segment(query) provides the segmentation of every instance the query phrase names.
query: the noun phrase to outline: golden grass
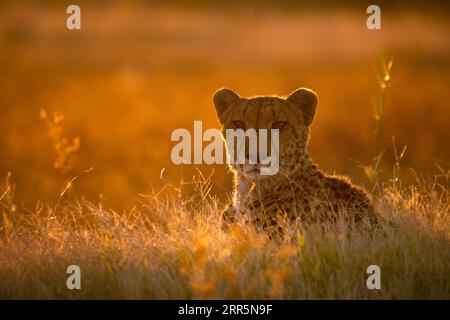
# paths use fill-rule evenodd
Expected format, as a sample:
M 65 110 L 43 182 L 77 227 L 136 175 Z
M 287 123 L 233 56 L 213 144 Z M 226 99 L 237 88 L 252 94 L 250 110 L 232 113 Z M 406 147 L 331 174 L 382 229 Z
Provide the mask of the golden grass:
M 82 200 L 74 203 L 66 202 L 56 208 L 39 206 L 31 212 L 18 212 L 13 200 L 11 184 L 7 183 L 3 189 L 1 203 L 2 225 L 0 231 L 0 298 L 7 299 L 188 299 L 197 298 L 242 299 L 450 299 L 450 206 L 448 190 L 439 185 L 429 186 L 424 184 L 419 187 L 398 191 L 385 186 L 384 198 L 378 200 L 378 208 L 389 223 L 384 223 L 380 231 L 373 233 L 339 224 L 312 225 L 295 231 L 287 229 L 283 239 L 268 239 L 264 234 L 256 232 L 250 224 L 240 221 L 225 230 L 221 228 L 218 200 L 207 194 L 209 179 L 199 179 L 196 186 L 197 193 L 187 199 L 157 194 L 142 197 L 140 202 L 131 211 L 118 213 Z M 66 287 L 66 267 L 73 264 L 80 265 L 82 277 L 82 289 L 70 291 Z M 366 286 L 366 268 L 374 263 L 381 268 L 382 290 L 368 290 Z
M 83 31 L 75 34 L 65 30 L 61 14 L 66 10 L 58 5 L 28 7 L 22 3 L 3 7 L 0 13 L 0 65 L 1 144 L 0 175 L 10 172 L 0 190 L 0 299 L 106 298 L 224 298 L 351 299 L 450 298 L 450 228 L 448 171 L 448 144 L 449 110 L 444 102 L 450 99 L 447 76 L 449 68 L 448 17 L 414 10 L 383 14 L 383 31 L 368 32 L 359 11 L 288 11 L 151 7 L 134 5 L 95 6 L 83 5 Z M 192 185 L 184 181 L 198 168 L 173 166 L 170 160 L 170 132 L 179 127 L 191 128 L 193 120 L 204 119 L 204 127 L 217 127 L 210 95 L 221 86 L 230 86 L 245 96 L 257 94 L 287 94 L 299 86 L 309 86 L 319 93 L 320 101 L 311 134 L 311 152 L 322 168 L 353 176 L 358 183 L 370 176 L 378 189 L 377 208 L 388 221 L 374 234 L 342 224 L 312 225 L 299 230 L 287 229 L 285 239 L 271 240 L 243 221 L 222 230 L 219 212 L 224 202 L 213 195 L 229 195 L 231 178 L 224 166 L 217 166 L 213 177 L 194 176 Z M 371 65 L 383 51 L 396 53 L 395 77 L 387 97 L 382 93 L 374 115 L 383 116 L 383 130 L 376 124 L 376 156 L 395 137 L 399 146 L 408 145 L 408 154 L 386 152 L 380 167 L 376 161 L 360 170 L 351 159 L 368 164 L 373 154 L 370 109 L 377 93 Z M 373 263 L 382 267 L 382 290 L 366 289 L 366 268 Z M 66 266 L 74 264 L 81 266 L 82 291 L 66 289 Z M 404 167 L 412 167 L 432 177 L 437 163 L 440 176 L 429 182 L 406 170 L 400 171 L 400 159 Z M 59 111 L 68 117 L 63 131 L 61 117 L 52 111 Z M 392 183 L 382 185 L 392 169 Z M 120 208 L 120 213 L 108 208 Z

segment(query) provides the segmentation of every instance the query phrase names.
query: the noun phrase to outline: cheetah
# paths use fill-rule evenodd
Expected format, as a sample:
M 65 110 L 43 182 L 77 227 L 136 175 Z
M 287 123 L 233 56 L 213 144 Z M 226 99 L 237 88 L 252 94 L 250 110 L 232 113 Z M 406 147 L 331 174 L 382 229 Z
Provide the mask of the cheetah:
M 280 218 L 298 221 L 303 225 L 314 221 L 318 222 L 327 221 L 334 222 L 341 218 L 345 221 L 369 221 L 369 225 L 376 225 L 377 217 L 369 196 L 362 188 L 354 185 L 345 177 L 332 176 L 324 174 L 311 159 L 308 153 L 309 129 L 315 114 L 318 98 L 315 92 L 306 88 L 297 89 L 285 98 L 277 96 L 259 96 L 243 98 L 229 88 L 222 88 L 215 92 L 213 100 L 224 138 L 226 129 L 278 129 L 279 137 L 279 171 L 273 175 L 261 175 L 263 164 L 258 160 L 255 165 L 250 163 L 248 150 L 245 150 L 245 164 L 231 163 L 230 168 L 234 175 L 233 201 L 223 213 L 223 221 L 233 222 L 238 215 L 249 215 L 255 225 L 264 228 L 280 228 Z

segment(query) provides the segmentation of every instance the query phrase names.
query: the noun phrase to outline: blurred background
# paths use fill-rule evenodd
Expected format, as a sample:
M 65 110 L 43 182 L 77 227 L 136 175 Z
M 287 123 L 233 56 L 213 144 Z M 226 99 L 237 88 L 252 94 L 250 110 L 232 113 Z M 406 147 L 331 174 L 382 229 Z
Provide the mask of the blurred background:
M 438 172 L 436 164 L 447 170 L 450 165 L 450 103 L 449 74 L 450 66 L 449 5 L 444 1 L 404 1 L 376 2 L 381 8 L 382 30 L 367 30 L 366 25 L 368 2 L 255 1 L 205 1 L 75 1 L 81 8 L 81 30 L 66 30 L 67 3 L 60 1 L 1 1 L 0 9 L 0 176 L 5 178 L 9 171 L 16 186 L 16 197 L 23 206 L 33 206 L 38 201 L 55 203 L 68 181 L 93 166 L 95 170 L 78 178 L 70 191 L 70 197 L 84 197 L 94 202 L 101 201 L 117 209 L 129 209 L 139 194 L 147 194 L 169 183 L 176 185 L 182 180 L 190 180 L 196 166 L 173 166 L 169 154 L 175 143 L 170 141 L 171 132 L 177 128 L 193 129 L 193 120 L 202 120 L 204 129 L 218 127 L 211 98 L 216 89 L 226 85 L 243 95 L 268 94 L 286 95 L 301 86 L 310 87 L 319 94 L 319 105 L 311 130 L 310 153 L 324 171 L 349 175 L 357 183 L 368 184 L 367 178 L 357 162 L 370 164 L 374 155 L 373 108 L 378 101 L 380 89 L 377 74 L 381 74 L 380 59 L 394 59 L 391 84 L 387 91 L 382 126 L 382 144 L 385 153 L 381 164 L 385 180 L 390 177 L 394 161 L 392 141 L 394 135 L 399 150 L 408 145 L 402 164 L 402 177 L 406 184 L 413 179 L 408 167 L 430 178 Z M 225 165 L 197 167 L 207 175 L 213 170 L 214 194 L 224 198 L 231 189 L 231 177 Z

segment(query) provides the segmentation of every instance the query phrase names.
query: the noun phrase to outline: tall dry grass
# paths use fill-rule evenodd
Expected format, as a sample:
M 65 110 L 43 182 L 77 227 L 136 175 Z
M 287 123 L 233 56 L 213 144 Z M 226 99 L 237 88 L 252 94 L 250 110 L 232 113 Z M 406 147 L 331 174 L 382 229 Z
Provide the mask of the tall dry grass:
M 297 230 L 287 229 L 283 239 L 269 239 L 243 220 L 229 226 L 228 230 L 222 228 L 218 201 L 208 193 L 211 180 L 199 177 L 195 182 L 196 193 L 188 198 L 168 196 L 158 193 L 141 197 L 139 203 L 130 211 L 121 213 L 81 200 L 74 203 L 62 202 L 58 208 L 40 205 L 26 213 L 19 213 L 13 198 L 13 187 L 8 177 L 1 192 L 2 225 L 0 231 L 0 299 L 189 299 L 193 298 L 254 299 L 450 299 L 450 207 L 448 186 L 422 183 L 413 188 L 398 190 L 385 185 L 383 198 L 378 201 L 377 207 L 386 220 L 378 232 L 370 233 L 361 229 L 350 229 L 344 224 L 311 225 Z M 381 266 L 382 290 L 369 290 L 366 286 L 366 268 L 373 264 Z M 81 267 L 81 290 L 67 290 L 66 285 L 66 267 L 73 264 Z

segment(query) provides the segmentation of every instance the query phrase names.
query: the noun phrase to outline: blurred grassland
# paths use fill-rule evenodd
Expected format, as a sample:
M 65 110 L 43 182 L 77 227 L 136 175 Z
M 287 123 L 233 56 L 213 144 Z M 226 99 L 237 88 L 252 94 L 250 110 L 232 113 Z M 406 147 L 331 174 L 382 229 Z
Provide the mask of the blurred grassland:
M 450 287 L 449 114 L 449 74 L 450 62 L 449 23 L 443 1 L 427 1 L 428 6 L 382 6 L 382 31 L 368 31 L 365 26 L 365 7 L 359 5 L 302 7 L 302 2 L 290 2 L 282 8 L 267 0 L 260 6 L 250 0 L 246 6 L 236 4 L 216 6 L 196 1 L 168 6 L 137 1 L 108 4 L 82 2 L 82 32 L 65 30 L 65 4 L 54 1 L 0 2 L 0 176 L 7 178 L 0 185 L 0 299 L 220 299 L 449 299 Z M 170 159 L 170 133 L 178 127 L 192 128 L 193 120 L 203 120 L 204 128 L 217 127 L 211 96 L 218 87 L 229 86 L 245 96 L 257 94 L 288 94 L 300 85 L 312 88 L 319 94 L 319 104 L 312 128 L 310 151 L 324 171 L 349 175 L 357 183 L 368 183 L 357 161 L 370 165 L 374 152 L 372 109 L 380 92 L 377 77 L 381 57 L 394 59 L 391 84 L 387 91 L 382 124 L 382 146 L 386 150 L 382 162 L 383 193 L 374 200 L 383 222 L 376 233 L 342 223 L 304 226 L 296 230 L 287 225 L 283 239 L 269 239 L 243 220 L 223 230 L 219 213 L 231 190 L 231 177 L 224 166 L 173 166 Z M 66 290 L 66 266 L 77 263 L 82 269 L 82 290 Z M 381 267 L 382 290 L 368 290 L 366 268 L 373 263 Z M 400 181 L 390 180 L 395 161 L 391 138 L 394 136 L 399 153 L 404 145 L 409 146 L 401 163 Z
M 266 94 L 288 94 L 297 87 L 308 86 L 319 94 L 319 104 L 312 128 L 310 149 L 314 158 L 325 171 L 347 174 L 359 183 L 366 183 L 364 173 L 353 160 L 370 163 L 373 155 L 372 110 L 378 95 L 376 72 L 380 57 L 394 57 L 393 80 L 387 96 L 383 121 L 383 145 L 386 151 L 382 164 L 385 177 L 390 176 L 393 160 L 391 139 L 394 135 L 398 146 L 408 145 L 407 153 L 402 163 L 402 178 L 405 183 L 412 181 L 408 168 L 431 177 L 436 171 L 436 163 L 445 168 L 449 168 L 450 144 L 449 74 L 450 62 L 449 21 L 444 12 L 407 8 L 400 10 L 382 9 L 382 31 L 368 31 L 365 25 L 365 7 L 328 7 L 288 10 L 274 6 L 259 8 L 255 5 L 223 7 L 145 5 L 139 1 L 129 4 L 122 2 L 106 5 L 82 3 L 82 31 L 68 31 L 65 27 L 65 5 L 58 2 L 2 3 L 0 14 L 0 148 L 0 176 L 10 172 L 16 185 L 15 196 L 24 206 L 33 206 L 37 200 L 55 202 L 68 180 L 94 166 L 94 172 L 79 178 L 68 193 L 73 197 L 86 197 L 95 203 L 101 198 L 107 205 L 120 209 L 131 207 L 137 194 L 145 194 L 168 183 L 178 184 L 181 179 L 189 180 L 194 170 L 193 166 L 178 167 L 171 164 L 171 131 L 179 127 L 192 128 L 193 120 L 203 120 L 204 128 L 217 127 L 211 96 L 217 88 L 227 85 L 243 95 Z M 79 136 L 80 148 L 74 155 L 71 170 L 59 171 L 53 167 L 55 155 L 45 122 L 39 118 L 41 108 L 50 116 L 55 111 L 64 115 L 63 134 L 70 140 Z M 214 167 L 213 193 L 223 198 L 231 188 L 231 177 L 223 165 Z M 212 168 L 204 165 L 201 170 L 209 173 Z M 160 179 L 161 168 L 165 168 L 164 177 Z

